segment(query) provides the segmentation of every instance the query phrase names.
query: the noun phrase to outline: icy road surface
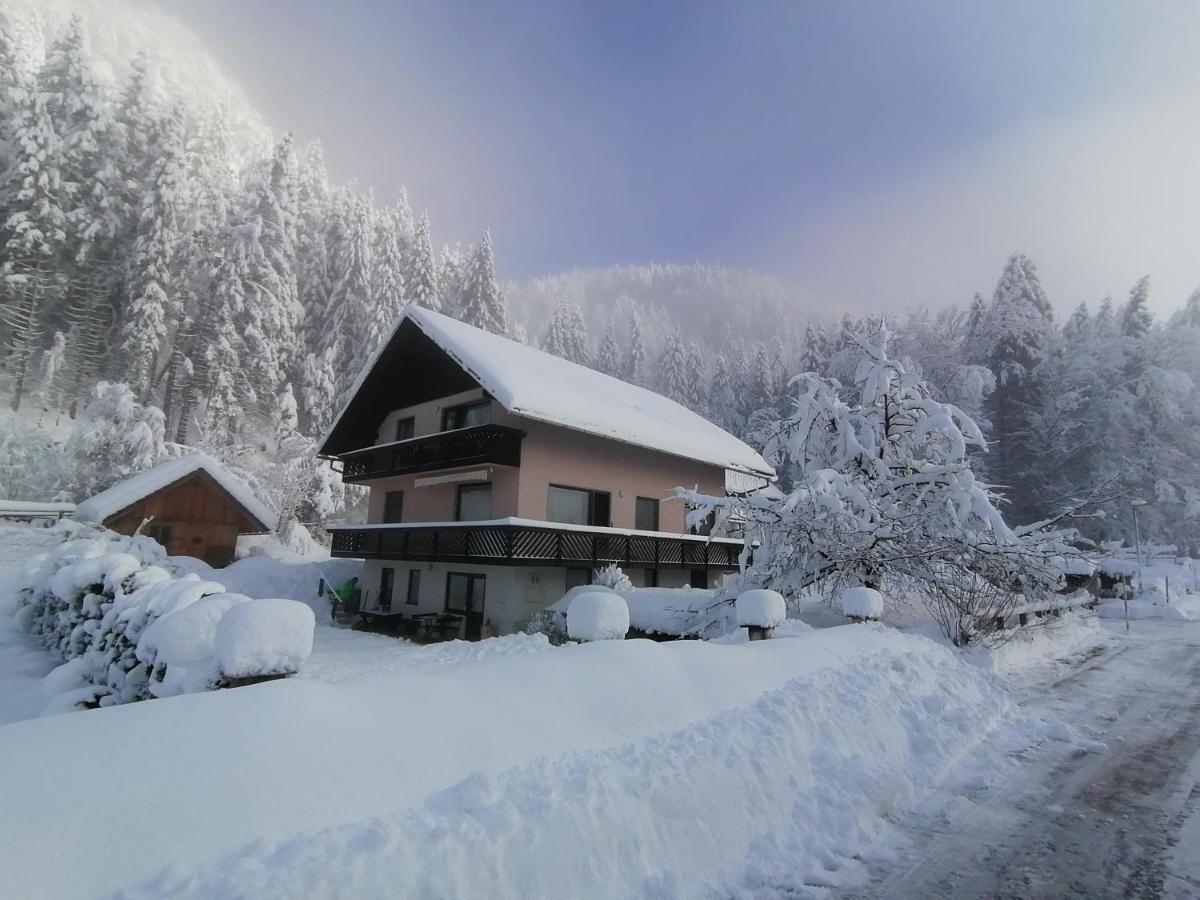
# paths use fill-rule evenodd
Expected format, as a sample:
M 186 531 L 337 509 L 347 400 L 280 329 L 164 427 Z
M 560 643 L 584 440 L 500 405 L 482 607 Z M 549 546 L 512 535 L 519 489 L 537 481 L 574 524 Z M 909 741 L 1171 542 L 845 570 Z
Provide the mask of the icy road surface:
M 969 771 L 953 775 L 939 796 L 921 799 L 915 813 L 900 822 L 901 846 L 893 863 L 877 868 L 871 885 L 842 897 L 943 898 L 1200 898 L 1200 622 L 1133 622 L 1133 632 L 1056 684 L 1025 687 L 1024 711 L 1048 722 L 1043 740 L 1031 747 L 1016 734 L 1000 736 L 994 750 L 968 764 Z

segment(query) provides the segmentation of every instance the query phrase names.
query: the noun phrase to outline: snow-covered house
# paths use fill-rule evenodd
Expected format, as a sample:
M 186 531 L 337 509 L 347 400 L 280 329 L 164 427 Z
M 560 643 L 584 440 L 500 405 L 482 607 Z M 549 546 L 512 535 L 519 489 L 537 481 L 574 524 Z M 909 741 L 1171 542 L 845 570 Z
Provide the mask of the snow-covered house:
M 761 456 L 740 440 L 665 397 L 422 308 L 411 307 L 363 371 L 348 402 L 321 443 L 321 454 L 341 461 L 343 480 L 370 487 L 368 523 L 333 530 L 333 556 L 367 559 L 363 577 L 364 609 L 395 616 L 450 611 L 464 616 L 466 637 L 512 631 L 571 587 L 589 581 L 594 568 L 615 561 L 637 585 L 702 587 L 736 567 L 740 541 L 687 533 L 683 505 L 673 499 L 676 485 L 724 494 L 728 471 L 765 481 L 775 474 Z
M 204 454 L 194 453 L 169 460 L 136 474 L 85 500 L 75 509 L 75 518 L 81 522 L 101 524 L 121 534 L 132 534 L 139 528 L 164 546 L 170 555 L 198 557 L 213 566 L 225 566 L 233 560 L 238 535 L 270 531 L 276 526 L 276 513 L 252 492 L 244 482 Z

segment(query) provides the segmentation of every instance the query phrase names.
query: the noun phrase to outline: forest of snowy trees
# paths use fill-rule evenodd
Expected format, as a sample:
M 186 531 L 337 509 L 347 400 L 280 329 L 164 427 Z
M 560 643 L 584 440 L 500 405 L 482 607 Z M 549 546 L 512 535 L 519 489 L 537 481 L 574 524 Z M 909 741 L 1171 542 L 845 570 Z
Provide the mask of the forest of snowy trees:
M 644 267 L 544 279 L 526 286 L 498 284 L 490 233 L 473 246 L 435 244 L 428 214 L 415 215 L 404 193 L 385 204 L 363 192 L 329 182 L 319 143 L 296 146 L 288 135 L 260 151 L 231 131 L 232 118 L 164 90 L 146 54 L 135 55 L 118 77 L 96 60 L 79 17 L 57 27 L 37 54 L 0 15 L 0 388 L 10 410 L 0 422 L 0 497 L 81 497 L 186 447 L 200 447 L 243 473 L 282 509 L 284 523 L 336 516 L 344 500 L 335 475 L 315 460 L 314 448 L 362 367 L 410 303 L 442 311 L 672 397 L 756 444 L 766 423 L 790 413 L 796 376 L 807 371 L 852 386 L 864 321 L 809 311 L 770 279 L 711 267 Z M 1056 318 L 1068 298 L 1047 298 L 1032 260 L 1016 253 L 1003 266 L 995 290 L 965 306 L 915 311 L 892 318 L 893 347 L 938 400 L 956 405 L 979 423 L 991 448 L 972 462 L 1005 498 L 1003 513 L 1013 523 L 1031 523 L 1096 490 L 1114 499 L 1083 527 L 1097 538 L 1127 537 L 1129 497 L 1150 500 L 1144 521 L 1154 537 L 1195 549 L 1200 532 L 1200 290 L 1167 320 L 1155 320 L 1147 307 L 1151 281 L 1143 278 L 1116 302 L 1105 299 Z

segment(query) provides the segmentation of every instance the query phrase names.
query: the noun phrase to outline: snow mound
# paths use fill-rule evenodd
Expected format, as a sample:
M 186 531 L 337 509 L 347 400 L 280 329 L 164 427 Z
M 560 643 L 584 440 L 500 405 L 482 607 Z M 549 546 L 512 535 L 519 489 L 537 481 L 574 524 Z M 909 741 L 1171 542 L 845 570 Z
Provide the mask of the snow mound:
M 875 589 L 859 586 L 844 589 L 841 593 L 841 601 L 844 616 L 866 619 L 877 619 L 882 616 L 884 605 L 882 595 Z
M 739 627 L 758 627 L 772 629 L 781 624 L 786 618 L 786 605 L 783 597 L 778 592 L 764 589 L 752 589 L 740 593 L 736 600 L 737 623 Z
M 315 617 L 311 608 L 303 603 L 283 598 L 262 598 L 233 606 L 221 618 L 215 634 L 215 658 L 221 673 L 228 678 L 242 678 L 273 674 L 291 674 L 298 671 L 312 651 Z
M 630 627 L 629 609 L 624 599 L 615 592 L 607 590 L 582 592 L 573 597 L 567 610 L 567 626 L 569 637 L 574 640 L 585 641 L 616 640 L 624 639 Z

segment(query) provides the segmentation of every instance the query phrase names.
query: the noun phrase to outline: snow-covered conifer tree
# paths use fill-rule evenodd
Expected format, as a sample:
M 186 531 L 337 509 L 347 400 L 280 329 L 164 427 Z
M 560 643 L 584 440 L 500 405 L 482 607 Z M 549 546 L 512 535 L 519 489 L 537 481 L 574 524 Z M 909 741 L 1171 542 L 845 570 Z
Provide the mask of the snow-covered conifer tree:
M 688 378 L 687 349 L 680 330 L 677 325 L 668 333 L 659 363 L 659 371 L 658 388 L 660 393 L 686 406 L 689 391 Z
M 426 211 L 418 221 L 405 263 L 404 280 L 407 302 L 417 306 L 437 311 L 442 309 L 438 286 L 437 273 L 430 233 L 429 217 Z
M 458 313 L 462 320 L 473 326 L 498 334 L 507 334 L 508 326 L 506 301 L 495 277 L 493 252 L 490 231 L 486 231 L 472 259 L 463 285 Z
M 620 379 L 623 374 L 622 368 L 621 349 L 617 340 L 614 320 L 610 320 L 598 349 L 595 361 L 595 367 L 603 373 Z

